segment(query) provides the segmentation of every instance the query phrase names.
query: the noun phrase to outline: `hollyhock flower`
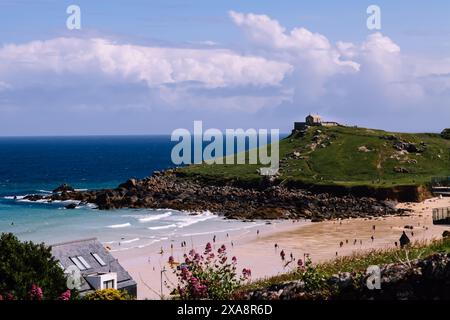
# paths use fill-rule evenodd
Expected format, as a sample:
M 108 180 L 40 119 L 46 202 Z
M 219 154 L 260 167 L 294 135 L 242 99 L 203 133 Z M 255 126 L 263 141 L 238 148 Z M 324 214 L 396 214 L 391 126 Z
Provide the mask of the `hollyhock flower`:
M 168 263 L 172 265 L 174 264 L 174 257 L 172 256 L 170 256 L 168 260 Z
M 237 263 L 237 259 L 234 255 L 232 258 L 232 263 L 235 264 Z
M 192 249 L 189 251 L 189 255 L 191 256 L 194 256 L 196 253 L 194 249 Z
M 3 299 L 3 297 L 0 293 L 0 301 L 4 300 Z
M 59 296 L 58 300 L 61 300 L 66 301 L 70 300 L 71 296 L 71 292 L 70 289 L 68 289 Z
M 14 300 L 14 295 L 10 293 L 8 293 L 6 297 L 6 300 Z
M 302 259 L 298 259 L 297 264 L 299 268 L 303 267 L 303 263 Z

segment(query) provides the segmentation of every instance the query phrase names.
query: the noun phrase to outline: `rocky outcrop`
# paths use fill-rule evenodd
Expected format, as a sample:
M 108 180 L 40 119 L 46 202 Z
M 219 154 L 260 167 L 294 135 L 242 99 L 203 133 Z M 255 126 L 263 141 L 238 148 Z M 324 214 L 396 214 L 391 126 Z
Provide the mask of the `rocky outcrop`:
M 328 193 L 315 194 L 304 189 L 291 188 L 279 185 L 274 185 L 269 182 L 255 187 L 230 185 L 214 185 L 194 178 L 188 179 L 178 174 L 176 170 L 154 173 L 151 177 L 139 180 L 131 179 L 114 189 L 110 189 L 87 191 L 65 191 L 47 196 L 27 196 L 26 198 L 33 201 L 44 199 L 49 201 L 62 200 L 75 200 L 85 203 L 91 203 L 97 205 L 99 209 L 104 210 L 122 208 L 167 208 L 197 212 L 208 210 L 234 219 L 262 219 L 307 218 L 317 221 L 329 219 L 357 217 L 372 217 L 395 214 L 401 214 L 405 212 L 397 210 L 392 202 L 378 200 L 366 197 L 357 197 L 349 195 L 339 196 L 334 196 Z
M 63 184 L 57 187 L 57 188 L 53 190 L 53 193 L 66 192 L 71 192 L 76 190 L 71 186 L 67 184 Z
M 239 294 L 239 299 L 264 300 L 324 299 L 335 300 L 374 300 L 378 299 L 389 300 L 410 300 L 423 299 L 427 300 L 450 299 L 450 254 L 436 254 L 424 259 L 385 265 L 380 268 L 380 285 L 379 289 L 374 288 L 370 289 L 367 285 L 369 276 L 363 273 L 351 272 L 339 273 L 327 279 L 325 285 L 320 289 L 309 291 L 304 281 L 300 280 L 273 285 L 267 288 L 244 292 Z

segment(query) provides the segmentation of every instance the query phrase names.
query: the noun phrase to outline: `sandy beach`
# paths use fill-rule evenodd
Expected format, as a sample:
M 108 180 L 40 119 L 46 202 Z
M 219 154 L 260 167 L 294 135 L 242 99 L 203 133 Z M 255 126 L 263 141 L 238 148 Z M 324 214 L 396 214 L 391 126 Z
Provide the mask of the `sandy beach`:
M 377 248 L 393 247 L 404 230 L 412 241 L 427 240 L 441 237 L 444 230 L 449 230 L 450 226 L 437 226 L 432 223 L 432 208 L 450 206 L 450 198 L 433 198 L 420 203 L 402 203 L 397 206 L 413 210 L 409 216 L 397 217 L 388 217 L 369 219 L 350 219 L 339 221 L 329 221 L 314 223 L 307 221 L 287 221 L 267 222 L 258 226 L 228 233 L 224 232 L 216 234 L 214 243 L 212 234 L 195 235 L 185 239 L 178 238 L 176 243 L 169 238 L 164 242 L 143 248 L 136 248 L 124 251 L 111 252 L 138 283 L 138 299 L 159 299 L 161 294 L 161 278 L 163 282 L 162 293 L 166 298 L 170 292 L 167 286 L 172 286 L 176 283 L 173 274 L 167 262 L 171 254 L 177 262 L 182 260 L 183 254 L 193 248 L 201 252 L 207 242 L 211 242 L 216 248 L 225 243 L 230 257 L 235 255 L 238 259 L 238 268 L 251 268 L 253 279 L 270 276 L 287 272 L 295 267 L 295 263 L 286 267 L 280 257 L 280 251 L 284 250 L 288 261 L 291 254 L 296 259 L 303 258 L 307 253 L 314 263 L 332 259 L 336 257 Z M 185 248 L 181 248 L 180 241 L 184 241 L 188 244 Z M 405 229 L 405 226 L 412 226 L 414 229 Z M 274 248 L 277 243 L 278 249 Z M 160 271 L 166 269 L 165 273 Z

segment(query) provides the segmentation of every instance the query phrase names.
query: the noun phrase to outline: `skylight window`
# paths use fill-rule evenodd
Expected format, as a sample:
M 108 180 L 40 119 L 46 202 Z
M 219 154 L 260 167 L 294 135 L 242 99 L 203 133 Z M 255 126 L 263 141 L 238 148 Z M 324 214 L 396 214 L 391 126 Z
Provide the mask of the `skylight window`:
M 78 260 L 83 264 L 86 269 L 90 269 L 91 267 L 87 261 L 81 256 L 77 256 Z
M 71 261 L 81 270 L 86 270 L 86 268 L 77 257 L 70 257 Z
M 106 264 L 97 253 L 91 253 L 92 255 L 101 266 L 106 266 Z

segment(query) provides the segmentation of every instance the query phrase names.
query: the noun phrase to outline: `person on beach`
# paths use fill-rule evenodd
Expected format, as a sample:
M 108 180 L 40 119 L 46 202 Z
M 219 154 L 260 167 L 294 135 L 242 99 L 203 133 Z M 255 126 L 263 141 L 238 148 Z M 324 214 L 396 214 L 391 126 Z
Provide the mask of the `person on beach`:
M 339 245 L 340 245 L 340 248 L 342 248 L 344 243 L 343 242 L 342 240 Z
M 280 256 L 283 262 L 285 259 L 285 253 L 283 249 L 280 253 Z
M 257 233 L 257 235 L 258 237 L 260 232 L 258 228 Z
M 372 234 L 371 239 L 373 243 L 374 241 L 374 236 Z
M 356 245 L 357 243 L 357 239 L 354 239 L 354 241 L 353 245 Z
M 375 232 L 376 227 L 374 224 L 372 227 L 373 232 L 374 230 Z
M 215 244 L 216 240 L 216 235 L 214 235 L 213 237 L 213 241 Z
M 406 246 L 410 243 L 410 240 L 406 234 L 404 230 L 399 240 L 400 242 L 400 247 L 402 248 Z

